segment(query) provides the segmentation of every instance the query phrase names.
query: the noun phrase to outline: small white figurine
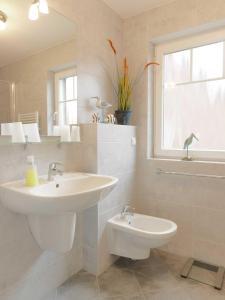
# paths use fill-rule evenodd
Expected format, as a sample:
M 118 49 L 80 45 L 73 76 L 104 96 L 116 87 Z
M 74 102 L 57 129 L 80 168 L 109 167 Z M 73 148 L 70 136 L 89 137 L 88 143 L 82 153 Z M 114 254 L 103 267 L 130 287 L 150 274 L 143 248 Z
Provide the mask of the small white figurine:
M 105 101 L 103 101 L 99 98 L 101 97 L 95 96 L 97 97 L 93 97 L 90 99 L 96 99 L 96 107 L 100 112 L 101 117 L 100 118 L 99 116 L 100 120 L 99 122 L 103 123 L 105 122 L 105 118 L 106 110 L 112 106 L 111 104 Z
M 192 143 L 193 143 L 193 139 L 197 140 L 195 141 L 199 141 L 199 140 L 194 133 L 190 133 L 192 134 L 186 139 L 184 143 L 184 147 L 182 148 L 186 149 L 186 155 L 183 159 L 183 160 L 188 161 L 192 161 L 192 157 L 190 156 L 189 155 L 189 148 Z

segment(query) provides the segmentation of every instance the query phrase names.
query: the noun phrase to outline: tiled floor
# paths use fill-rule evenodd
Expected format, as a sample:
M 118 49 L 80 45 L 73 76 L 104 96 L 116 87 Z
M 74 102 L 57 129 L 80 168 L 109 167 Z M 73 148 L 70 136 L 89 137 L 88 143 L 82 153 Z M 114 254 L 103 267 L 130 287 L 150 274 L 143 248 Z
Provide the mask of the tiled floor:
M 190 280 L 179 278 L 179 272 L 185 262 L 184 258 L 179 257 L 160 251 L 153 251 L 150 258 L 144 261 L 132 261 L 121 258 L 107 271 L 97 278 L 83 271 L 73 277 L 57 290 L 57 300 L 144 300 L 216 300 L 225 299 L 225 290 L 218 291 L 209 286 Z

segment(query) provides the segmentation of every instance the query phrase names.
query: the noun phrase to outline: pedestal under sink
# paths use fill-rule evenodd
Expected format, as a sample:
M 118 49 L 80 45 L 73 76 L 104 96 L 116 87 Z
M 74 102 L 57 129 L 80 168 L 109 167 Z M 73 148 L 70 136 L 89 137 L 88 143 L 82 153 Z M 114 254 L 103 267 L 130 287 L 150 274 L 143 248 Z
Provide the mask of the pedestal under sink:
M 23 180 L 6 183 L 0 186 L 0 198 L 4 206 L 16 213 L 27 215 L 31 231 L 39 246 L 44 250 L 50 250 L 58 252 L 68 252 L 72 249 L 75 234 L 76 218 L 76 213 L 80 211 L 84 210 L 97 204 L 97 202 L 105 198 L 111 191 L 117 182 L 117 178 L 109 176 L 104 176 L 85 173 L 66 173 L 62 176 L 57 176 L 56 180 L 51 182 L 47 181 L 46 176 L 40 177 L 40 185 L 31 188 L 24 186 Z

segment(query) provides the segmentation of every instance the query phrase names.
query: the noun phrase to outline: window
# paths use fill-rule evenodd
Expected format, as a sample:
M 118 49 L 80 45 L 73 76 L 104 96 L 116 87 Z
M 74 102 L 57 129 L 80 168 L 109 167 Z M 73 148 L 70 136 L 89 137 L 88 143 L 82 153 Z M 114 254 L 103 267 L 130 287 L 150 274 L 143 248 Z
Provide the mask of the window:
M 62 72 L 55 73 L 55 110 L 57 114 L 58 118 L 58 125 L 62 126 L 63 125 L 68 125 L 77 124 L 77 79 L 76 70 L 74 69 L 70 69 Z
M 169 43 L 156 46 L 156 58 L 161 65 L 156 72 L 156 77 L 155 110 L 156 114 L 155 127 L 155 155 L 159 157 L 180 157 L 184 156 L 183 144 L 186 139 L 193 132 L 198 138 L 200 142 L 194 141 L 190 148 L 194 157 L 205 159 L 225 159 L 225 56 L 225 31 L 221 30 L 220 31 L 207 33 L 176 41 Z

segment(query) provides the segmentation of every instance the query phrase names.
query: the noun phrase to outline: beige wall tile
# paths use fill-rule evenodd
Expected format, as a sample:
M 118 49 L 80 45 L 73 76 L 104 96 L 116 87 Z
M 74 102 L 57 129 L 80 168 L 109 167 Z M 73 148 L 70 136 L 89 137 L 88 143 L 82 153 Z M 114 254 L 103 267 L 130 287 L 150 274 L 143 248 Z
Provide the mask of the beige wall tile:
M 196 240 L 205 240 L 209 243 L 216 244 L 217 253 L 223 250 L 224 234 L 225 219 L 224 214 L 224 195 L 225 191 L 224 182 L 219 180 L 166 176 L 156 176 L 157 167 L 165 170 L 225 175 L 225 164 L 199 163 L 186 163 L 179 161 L 153 161 L 147 160 L 147 138 L 150 142 L 149 148 L 153 150 L 153 121 L 154 117 L 153 100 L 153 75 L 151 71 L 148 83 L 147 73 L 136 88 L 133 95 L 133 124 L 137 125 L 138 142 L 137 147 L 137 165 L 136 206 L 144 213 L 167 217 L 175 220 L 178 224 L 178 234 L 167 248 L 169 251 L 190 256 L 195 255 L 206 260 L 211 259 L 210 252 L 199 246 Z M 153 58 L 152 42 L 167 37 L 176 37 L 196 31 L 219 26 L 224 23 L 225 15 L 225 1 L 217 0 L 213 1 L 207 0 L 177 0 L 167 5 L 153 9 L 140 15 L 124 21 L 124 50 L 128 58 L 129 63 L 134 70 Z M 218 254 L 220 263 L 224 265 L 223 257 Z

